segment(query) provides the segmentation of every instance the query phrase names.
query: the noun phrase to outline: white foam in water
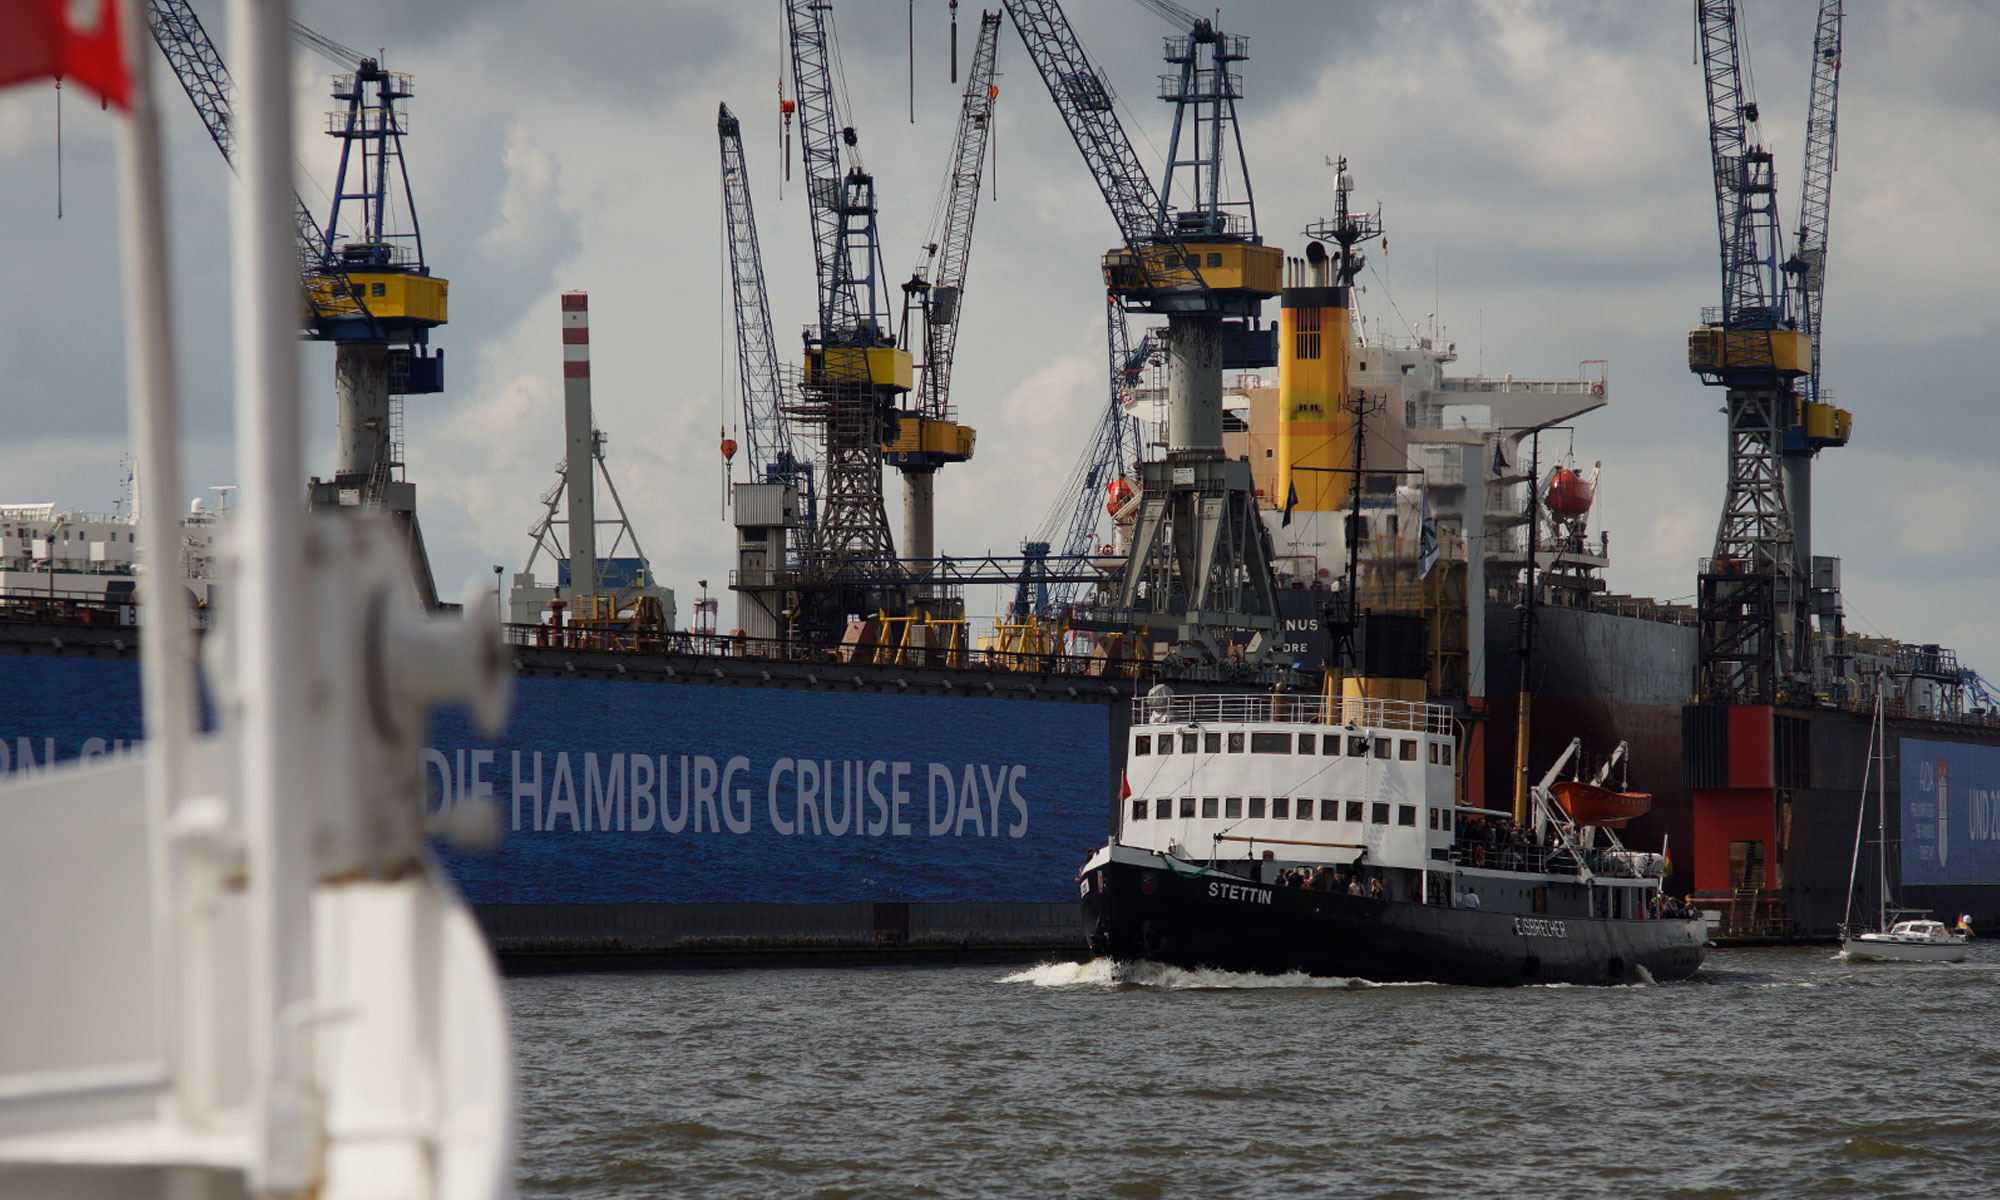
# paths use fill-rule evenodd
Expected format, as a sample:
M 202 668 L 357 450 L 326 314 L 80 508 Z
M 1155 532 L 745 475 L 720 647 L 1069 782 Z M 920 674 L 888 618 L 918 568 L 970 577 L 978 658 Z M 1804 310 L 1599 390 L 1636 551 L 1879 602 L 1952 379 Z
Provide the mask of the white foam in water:
M 1145 962 L 1120 964 L 1104 957 L 1081 963 L 1062 962 L 1041 964 L 1002 978 L 1002 983 L 1026 983 L 1041 987 L 1138 987 L 1174 990 L 1219 989 L 1340 989 L 1384 986 L 1357 979 L 1334 977 L 1315 977 L 1296 972 L 1274 976 L 1205 969 L 1191 970 Z

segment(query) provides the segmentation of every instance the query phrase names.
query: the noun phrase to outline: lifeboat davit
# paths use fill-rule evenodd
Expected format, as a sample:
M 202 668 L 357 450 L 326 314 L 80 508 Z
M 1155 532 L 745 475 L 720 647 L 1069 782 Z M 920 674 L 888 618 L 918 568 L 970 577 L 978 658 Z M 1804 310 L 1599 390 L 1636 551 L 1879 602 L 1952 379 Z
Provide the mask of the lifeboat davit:
M 1572 821 L 1582 825 L 1622 828 L 1628 820 L 1644 815 L 1649 811 L 1652 797 L 1649 793 L 1618 792 L 1587 782 L 1571 780 L 1556 782 L 1550 786 L 1550 791 Z
M 1545 497 L 1546 508 L 1560 520 L 1575 520 L 1588 512 L 1593 499 L 1591 486 L 1580 476 L 1569 468 L 1558 468 L 1550 478 Z

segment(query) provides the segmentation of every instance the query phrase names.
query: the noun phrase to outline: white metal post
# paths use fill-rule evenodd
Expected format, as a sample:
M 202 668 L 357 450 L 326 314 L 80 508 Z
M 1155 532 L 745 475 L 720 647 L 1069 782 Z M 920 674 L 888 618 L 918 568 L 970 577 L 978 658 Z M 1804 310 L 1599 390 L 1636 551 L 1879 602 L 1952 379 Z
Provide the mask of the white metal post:
M 308 833 L 313 814 L 311 773 L 297 771 L 310 737 L 306 715 L 314 629 L 305 616 L 305 527 L 296 335 L 301 304 L 291 212 L 291 114 L 288 0 L 230 0 L 227 11 L 239 97 L 237 107 L 239 159 L 232 241 L 238 468 L 245 498 L 237 516 L 238 591 L 232 618 L 236 644 L 240 766 L 250 888 L 249 923 L 250 1029 L 254 1139 L 251 1188 L 256 1195 L 300 1191 L 312 1183 L 316 1121 L 309 1116 L 310 1073 L 298 1024 L 311 994 L 311 885 Z
M 190 663 L 188 618 L 178 569 L 180 473 L 165 204 L 158 118 L 151 86 L 152 65 L 144 6 L 137 0 L 119 0 L 121 45 L 130 73 L 130 111 L 119 125 L 120 216 L 130 435 L 139 462 L 134 494 L 141 537 L 138 556 L 143 575 L 141 654 L 156 1028 L 163 1065 L 179 1091 L 181 1085 L 176 974 L 180 960 L 173 934 L 174 884 L 166 831 L 175 806 L 185 793 L 187 760 L 195 710 Z

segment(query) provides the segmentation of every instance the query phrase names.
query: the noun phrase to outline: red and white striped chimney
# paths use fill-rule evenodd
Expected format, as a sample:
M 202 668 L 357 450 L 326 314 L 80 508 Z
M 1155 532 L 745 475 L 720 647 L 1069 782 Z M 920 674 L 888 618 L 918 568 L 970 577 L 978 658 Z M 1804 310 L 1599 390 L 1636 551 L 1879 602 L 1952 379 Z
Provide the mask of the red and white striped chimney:
M 577 291 L 562 294 L 561 304 L 566 440 L 566 480 L 569 519 L 570 599 L 599 593 L 595 536 L 594 493 L 594 432 L 591 405 L 588 309 L 587 292 Z

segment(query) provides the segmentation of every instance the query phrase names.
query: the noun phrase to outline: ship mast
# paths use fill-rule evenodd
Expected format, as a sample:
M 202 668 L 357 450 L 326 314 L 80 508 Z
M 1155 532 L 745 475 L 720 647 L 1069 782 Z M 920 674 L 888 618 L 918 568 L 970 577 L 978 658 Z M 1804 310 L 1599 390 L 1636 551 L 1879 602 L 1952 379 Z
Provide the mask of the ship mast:
M 1517 703 L 1513 818 L 1516 828 L 1526 828 L 1529 821 L 1529 763 L 1531 688 L 1530 664 L 1532 659 L 1535 623 L 1536 571 L 1539 543 L 1539 428 L 1532 431 L 1530 475 L 1528 482 L 1527 511 L 1528 522 L 1525 587 L 1517 644 L 1519 678 Z

